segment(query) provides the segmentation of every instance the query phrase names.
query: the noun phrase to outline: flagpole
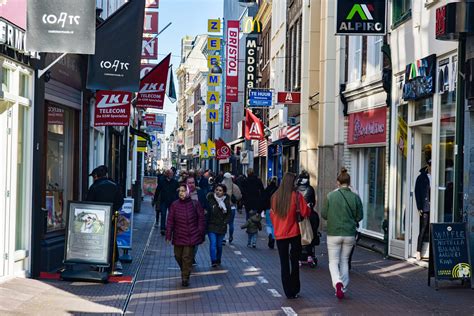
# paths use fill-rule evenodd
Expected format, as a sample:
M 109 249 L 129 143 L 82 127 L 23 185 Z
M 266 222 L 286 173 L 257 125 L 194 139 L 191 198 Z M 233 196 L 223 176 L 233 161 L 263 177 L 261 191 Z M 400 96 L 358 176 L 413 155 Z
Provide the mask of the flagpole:
M 162 30 L 148 41 L 146 43 L 144 47 L 146 47 L 152 43 L 156 38 L 172 24 L 172 22 L 169 22 Z

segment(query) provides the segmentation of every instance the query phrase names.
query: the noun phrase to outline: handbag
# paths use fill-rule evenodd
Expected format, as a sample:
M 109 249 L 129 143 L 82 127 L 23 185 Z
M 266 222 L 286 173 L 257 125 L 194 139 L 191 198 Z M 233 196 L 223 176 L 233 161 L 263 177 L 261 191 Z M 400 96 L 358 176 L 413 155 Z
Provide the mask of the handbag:
M 347 200 L 343 193 L 339 190 L 338 190 L 340 194 L 341 194 L 345 201 L 351 212 L 350 214 L 352 218 L 355 222 L 356 226 L 356 231 L 355 236 L 356 242 L 360 240 L 361 236 L 361 234 L 359 230 L 358 231 L 359 225 L 359 224 L 355 219 L 353 214 L 354 212 Z
M 313 240 L 314 236 L 309 217 L 304 218 L 301 214 L 299 206 L 299 199 L 297 195 L 296 201 L 296 205 L 297 219 L 300 230 L 301 238 L 301 245 L 305 246 L 310 244 Z

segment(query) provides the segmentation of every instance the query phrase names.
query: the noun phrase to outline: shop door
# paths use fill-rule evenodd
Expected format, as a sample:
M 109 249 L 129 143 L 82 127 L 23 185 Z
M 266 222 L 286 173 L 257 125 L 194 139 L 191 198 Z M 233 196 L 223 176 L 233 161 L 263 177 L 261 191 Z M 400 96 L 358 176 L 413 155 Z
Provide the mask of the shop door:
M 410 174 L 410 213 L 407 219 L 406 227 L 408 227 L 410 234 L 408 241 L 409 245 L 408 250 L 408 257 L 416 257 L 417 245 L 418 238 L 421 228 L 421 224 L 420 217 L 416 203 L 415 194 L 415 183 L 420 173 L 420 169 L 427 167 L 427 161 L 431 159 L 432 155 L 432 129 L 431 125 L 424 125 L 411 128 L 410 161 L 410 165 L 408 169 Z M 427 231 L 424 235 L 421 254 L 424 258 L 428 258 L 428 251 L 429 235 Z M 434 201 L 434 197 L 431 197 L 430 201 Z

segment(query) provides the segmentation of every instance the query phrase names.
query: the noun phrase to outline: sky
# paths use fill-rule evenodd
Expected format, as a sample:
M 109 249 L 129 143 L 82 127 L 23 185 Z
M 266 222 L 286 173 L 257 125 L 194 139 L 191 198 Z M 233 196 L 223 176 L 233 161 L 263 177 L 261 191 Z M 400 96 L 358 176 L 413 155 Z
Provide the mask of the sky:
M 172 55 L 171 62 L 173 66 L 175 86 L 178 94 L 177 78 L 175 74 L 180 62 L 181 54 L 181 39 L 187 35 L 194 37 L 197 35 L 207 33 L 207 23 L 208 19 L 222 18 L 223 14 L 223 0 L 159 0 L 159 30 L 163 29 L 169 22 L 173 23 L 159 36 L 158 46 L 159 58 L 161 59 L 171 52 Z M 166 129 L 166 137 L 170 134 L 175 125 L 176 119 L 176 103 L 172 104 L 166 97 L 164 111 L 159 111 L 167 114 Z

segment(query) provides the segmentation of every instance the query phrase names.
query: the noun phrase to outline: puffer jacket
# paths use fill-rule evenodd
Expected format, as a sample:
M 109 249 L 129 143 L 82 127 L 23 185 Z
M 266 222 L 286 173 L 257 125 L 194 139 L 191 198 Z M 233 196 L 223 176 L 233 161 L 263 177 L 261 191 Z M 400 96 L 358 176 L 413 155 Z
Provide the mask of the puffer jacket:
M 227 225 L 230 219 L 231 215 L 231 211 L 230 198 L 226 195 L 224 202 L 226 206 L 226 211 L 224 212 L 219 206 L 217 202 L 214 197 L 214 193 L 210 192 L 207 196 L 208 204 L 208 209 L 207 218 L 208 224 L 207 231 L 212 233 L 221 234 L 226 234 L 227 230 Z
M 184 200 L 179 199 L 171 204 L 167 220 L 166 239 L 171 240 L 173 245 L 180 246 L 193 246 L 202 243 L 204 239 L 205 229 L 205 218 L 204 211 L 199 202 L 191 200 L 191 197 Z

